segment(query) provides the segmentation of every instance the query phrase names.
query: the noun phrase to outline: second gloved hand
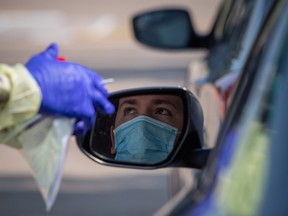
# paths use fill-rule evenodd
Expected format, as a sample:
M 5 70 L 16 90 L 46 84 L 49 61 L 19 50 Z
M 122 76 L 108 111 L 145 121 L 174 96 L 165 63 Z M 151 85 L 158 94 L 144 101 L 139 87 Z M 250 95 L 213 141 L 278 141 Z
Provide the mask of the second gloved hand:
M 26 67 L 38 83 L 42 93 L 42 101 L 39 113 L 46 115 L 71 117 L 81 121 L 85 126 L 86 129 L 91 128 L 95 119 L 95 109 L 105 113 L 110 114 L 114 112 L 114 106 L 107 100 L 108 92 L 105 87 L 101 83 L 102 77 L 89 69 L 79 64 L 68 62 L 57 61 L 58 51 L 58 46 L 55 44 L 51 44 L 45 51 L 34 56 L 26 63 Z

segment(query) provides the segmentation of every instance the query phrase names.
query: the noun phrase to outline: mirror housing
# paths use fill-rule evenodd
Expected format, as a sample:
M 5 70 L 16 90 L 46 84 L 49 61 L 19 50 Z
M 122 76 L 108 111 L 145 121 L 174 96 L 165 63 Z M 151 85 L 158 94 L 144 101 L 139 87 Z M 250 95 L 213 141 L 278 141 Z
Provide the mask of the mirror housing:
M 184 118 L 183 129 L 180 135 L 169 154 L 164 160 L 154 163 L 147 163 L 115 160 L 108 152 L 112 145 L 107 140 L 111 139 L 111 132 L 109 131 L 112 123 L 110 122 L 115 122 L 115 115 L 104 115 L 100 113 L 97 113 L 97 119 L 92 130 L 87 133 L 85 137 L 77 137 L 77 143 L 82 152 L 92 160 L 101 164 L 105 165 L 130 168 L 153 169 L 165 167 L 188 167 L 200 169 L 204 167 L 206 163 L 210 150 L 202 149 L 203 143 L 203 116 L 202 109 L 198 101 L 192 93 L 184 88 L 170 87 L 157 87 L 153 88 L 149 88 L 133 89 L 112 93 L 109 98 L 112 103 L 116 99 L 152 95 L 171 95 L 179 97 L 183 102 L 184 107 L 183 114 Z
M 199 35 L 195 32 L 192 21 L 188 12 L 184 9 L 178 9 L 172 8 L 170 9 L 165 9 L 149 11 L 144 12 L 137 15 L 133 17 L 132 22 L 133 30 L 135 38 L 141 43 L 150 47 L 175 50 L 189 49 L 193 48 L 194 49 L 209 49 L 213 41 L 213 37 L 210 35 Z

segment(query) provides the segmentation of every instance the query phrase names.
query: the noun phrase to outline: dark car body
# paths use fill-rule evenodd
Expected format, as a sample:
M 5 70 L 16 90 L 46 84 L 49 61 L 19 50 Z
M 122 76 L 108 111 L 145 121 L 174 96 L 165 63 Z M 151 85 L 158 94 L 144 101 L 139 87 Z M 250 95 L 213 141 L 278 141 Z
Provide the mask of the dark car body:
M 253 46 L 243 70 L 236 84 L 234 94 L 216 142 L 215 148 L 206 167 L 197 178 L 195 187 L 186 188 L 186 191 L 177 202 L 171 203 L 159 211 L 158 215 L 287 215 L 287 189 L 286 185 L 287 179 L 287 170 L 286 165 L 287 155 L 287 114 L 285 110 L 287 106 L 287 88 L 288 54 L 287 50 L 288 22 L 288 5 L 287 1 L 275 1 L 269 11 L 259 34 Z

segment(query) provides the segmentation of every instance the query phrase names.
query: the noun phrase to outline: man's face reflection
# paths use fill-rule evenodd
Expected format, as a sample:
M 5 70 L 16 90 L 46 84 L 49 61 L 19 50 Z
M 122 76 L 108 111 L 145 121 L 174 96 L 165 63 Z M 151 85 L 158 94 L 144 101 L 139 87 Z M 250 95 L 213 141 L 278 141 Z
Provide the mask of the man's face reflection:
M 178 129 L 178 131 L 181 131 L 183 126 L 183 104 L 182 100 L 178 96 L 172 95 L 144 95 L 140 96 L 134 96 L 122 98 L 119 101 L 118 109 L 116 115 L 115 124 L 115 128 L 116 128 L 123 123 L 128 121 L 138 116 L 143 115 L 166 123 Z
M 183 125 L 183 104 L 182 100 L 179 96 L 171 95 L 143 95 L 141 96 L 133 96 L 122 98 L 119 101 L 115 119 L 115 123 L 113 127 L 111 127 L 111 138 L 112 144 L 111 153 L 116 155 L 117 151 L 115 145 L 115 137 L 114 130 L 124 123 L 129 121 L 139 116 L 144 116 L 149 117 L 158 121 L 163 122 L 173 127 L 176 131 L 181 132 Z M 141 140 L 133 142 L 134 147 L 132 147 L 130 142 L 125 144 L 125 140 L 123 148 L 130 146 L 130 149 L 140 148 L 143 153 L 145 148 L 155 148 L 155 144 L 151 145 L 151 141 L 147 142 L 143 141 L 145 138 L 141 138 L 136 135 L 132 135 L 139 138 Z M 160 159 L 151 156 L 154 154 L 150 152 L 149 154 L 145 153 L 140 154 L 139 152 L 135 151 L 132 155 L 136 155 L 138 153 L 138 159 L 132 159 L 133 156 L 130 155 L 126 161 L 144 161 L 139 158 L 150 156 L 150 161 L 156 161 Z M 153 130 L 150 135 L 151 137 L 153 133 L 154 140 L 160 139 L 157 137 L 163 137 L 165 134 L 160 134 Z M 166 145 L 173 146 L 174 140 L 172 144 L 164 139 L 161 145 L 164 149 Z M 169 154 L 169 150 L 167 153 L 160 153 L 163 155 Z M 170 132 L 168 132 L 168 137 L 170 137 Z M 175 138 L 175 142 L 177 139 L 179 134 Z M 159 150 L 155 150 L 154 152 L 159 152 Z M 124 138 L 129 140 L 129 137 Z M 163 159 L 166 157 L 162 155 Z

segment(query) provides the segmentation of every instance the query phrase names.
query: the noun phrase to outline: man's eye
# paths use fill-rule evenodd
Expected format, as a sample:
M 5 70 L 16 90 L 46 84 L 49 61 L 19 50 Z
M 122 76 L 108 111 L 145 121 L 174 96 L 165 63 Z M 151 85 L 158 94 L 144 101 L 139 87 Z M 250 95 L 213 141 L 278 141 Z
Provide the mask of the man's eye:
M 135 109 L 133 108 L 125 108 L 124 111 L 124 115 L 128 115 L 133 114 L 135 113 Z
M 163 108 L 159 108 L 156 110 L 156 114 L 165 115 L 171 115 L 171 112 L 168 110 Z

